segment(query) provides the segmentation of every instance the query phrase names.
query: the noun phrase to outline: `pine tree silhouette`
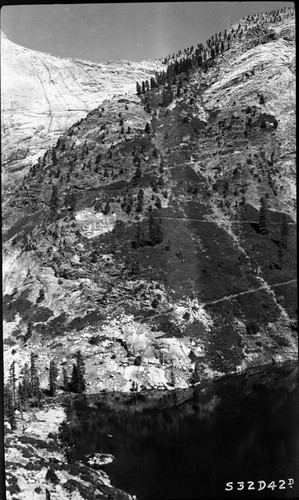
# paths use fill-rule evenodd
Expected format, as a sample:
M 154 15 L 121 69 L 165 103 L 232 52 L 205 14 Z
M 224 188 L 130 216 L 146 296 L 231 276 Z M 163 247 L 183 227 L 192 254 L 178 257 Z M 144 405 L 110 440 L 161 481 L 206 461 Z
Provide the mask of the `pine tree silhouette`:
M 61 443 L 62 447 L 63 448 L 65 457 L 68 463 L 71 463 L 75 461 L 74 452 L 74 441 L 72 433 L 66 420 L 65 420 L 60 424 L 59 429 L 59 431 L 58 436 Z
M 16 406 L 16 384 L 15 365 L 15 361 L 13 361 L 10 367 L 9 372 L 9 384 L 11 389 L 12 401 L 13 407 L 15 410 Z
M 143 207 L 144 193 L 144 192 L 141 188 L 138 193 L 137 200 L 136 212 L 142 212 Z
M 24 404 L 26 411 L 27 405 L 27 401 L 31 396 L 32 398 L 32 391 L 30 379 L 30 373 L 29 368 L 27 363 L 25 363 L 23 370 L 23 378 L 22 382 L 19 383 L 18 390 L 19 397 L 21 401 L 21 404 Z
M 69 380 L 66 369 L 67 368 L 63 367 L 63 384 L 64 390 L 68 391 L 69 389 Z
M 49 376 L 49 388 L 50 394 L 51 396 L 55 396 L 57 385 L 56 381 L 58 374 L 58 370 L 56 365 L 54 361 L 52 360 L 50 361 Z
M 13 401 L 13 397 L 11 388 L 7 383 L 4 387 L 4 414 L 7 418 L 9 421 L 12 430 L 15 430 L 16 428 L 15 410 Z
M 33 352 L 31 354 L 30 377 L 30 378 L 32 397 L 35 397 L 39 399 L 40 399 L 41 396 L 40 383 L 35 362 L 35 356 Z
M 105 205 L 102 213 L 105 215 L 108 215 L 110 211 L 110 205 L 108 200 Z
M 192 376 L 192 383 L 195 384 L 199 382 L 200 380 L 200 376 L 198 362 L 196 359 L 194 369 Z
M 71 388 L 72 392 L 78 393 L 82 393 L 84 392 L 86 387 L 85 380 L 85 365 L 83 357 L 81 353 L 81 351 L 78 351 L 76 355 L 76 361 L 73 365 L 73 368 L 71 380 Z
M 59 200 L 58 194 L 58 190 L 56 185 L 53 185 L 52 190 L 50 201 L 50 203 L 49 203 L 51 211 L 55 214 L 57 211 Z

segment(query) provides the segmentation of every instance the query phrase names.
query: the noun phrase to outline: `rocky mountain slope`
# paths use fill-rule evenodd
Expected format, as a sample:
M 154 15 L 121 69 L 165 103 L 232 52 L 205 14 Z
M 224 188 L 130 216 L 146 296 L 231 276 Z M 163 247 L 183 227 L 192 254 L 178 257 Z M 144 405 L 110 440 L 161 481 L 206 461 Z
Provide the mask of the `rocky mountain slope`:
M 227 32 L 223 49 L 212 58 L 211 44 L 206 46 L 207 63 L 196 65 L 167 82 L 137 95 L 109 98 L 71 127 L 31 169 L 4 210 L 4 303 L 6 367 L 15 359 L 20 369 L 33 350 L 40 356 L 37 361 L 43 385 L 47 384 L 47 367 L 51 357 L 60 364 L 59 380 L 62 386 L 62 366 L 70 373 L 75 352 L 80 348 L 85 357 L 88 392 L 110 389 L 151 388 L 186 387 L 192 382 L 240 370 L 249 365 L 268 363 L 296 357 L 295 187 L 295 52 L 294 45 L 295 27 L 293 10 L 287 10 L 278 15 L 260 15 L 246 18 Z
M 54 359 L 58 368 L 58 384 L 62 395 L 72 370 L 75 355 L 80 349 L 85 361 L 87 392 L 186 388 L 226 374 L 240 372 L 248 367 L 295 359 L 297 355 L 296 315 L 295 160 L 295 25 L 293 9 L 285 9 L 276 13 L 248 16 L 228 30 L 199 45 L 167 58 L 168 70 L 157 73 L 151 85 L 141 84 L 145 76 L 140 75 L 138 95 L 134 94 L 101 97 L 84 117 L 75 93 L 65 91 L 78 106 L 77 120 L 33 166 L 23 157 L 7 157 L 5 168 L 28 173 L 15 186 L 3 206 L 3 287 L 5 380 L 13 363 L 15 384 L 24 379 L 24 365 L 34 353 L 41 386 L 46 392 L 49 382 L 49 362 Z M 111 486 L 104 472 L 95 473 L 81 463 L 65 464 L 55 433 L 65 414 L 57 401 L 52 400 L 54 408 L 28 408 L 24 417 L 17 415 L 17 430 L 6 434 L 6 467 L 8 500 L 16 495 L 44 499 L 47 488 L 53 498 L 79 498 L 130 498 Z M 166 392 L 164 404 L 179 404 L 190 396 L 190 391 L 202 390 L 203 385 L 186 391 Z M 213 398 L 201 409 L 204 415 L 215 407 L 218 399 Z M 13 130 L 11 121 L 4 133 L 7 146 Z M 74 84 L 68 73 L 62 80 L 72 89 Z M 35 157 L 39 140 L 29 150 L 29 157 Z M 62 101 L 54 98 L 52 109 L 61 109 Z M 129 407 L 115 392 L 121 410 Z M 49 127 L 50 120 L 45 107 L 44 124 Z M 52 463 L 55 470 L 54 481 L 48 473 Z M 52 133 L 56 138 L 60 124 Z
M 8 187 L 12 187 L 16 179 L 21 179 L 28 170 L 47 149 L 54 144 L 60 135 L 77 120 L 85 116 L 87 112 L 95 108 L 105 99 L 117 94 L 133 93 L 136 87 L 136 80 L 148 78 L 163 66 L 159 61 L 145 61 L 138 63 L 125 61 L 117 62 L 109 62 L 98 64 L 77 59 L 66 59 L 25 48 L 13 43 L 1 31 L 1 88 L 2 162 L 3 170 L 2 181 L 5 185 L 5 194 Z

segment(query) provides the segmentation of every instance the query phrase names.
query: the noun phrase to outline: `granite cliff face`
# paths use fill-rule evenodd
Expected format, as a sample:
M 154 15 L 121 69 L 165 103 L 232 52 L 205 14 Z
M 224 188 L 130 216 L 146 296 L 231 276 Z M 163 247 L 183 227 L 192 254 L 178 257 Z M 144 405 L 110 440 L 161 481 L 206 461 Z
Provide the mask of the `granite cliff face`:
M 105 99 L 117 94 L 135 93 L 137 79 L 148 79 L 156 70 L 160 70 L 163 65 L 157 61 L 146 61 L 138 63 L 124 61 L 118 62 L 95 63 L 76 59 L 66 59 L 25 48 L 13 43 L 1 32 L 1 85 L 2 163 L 4 169 L 2 181 L 6 187 L 12 186 L 15 180 L 22 178 L 29 168 L 50 146 L 54 145 L 60 135 L 77 120 L 82 118 Z
M 257 16 L 243 20 L 231 29 L 222 51 L 215 57 L 209 57 L 212 45 L 207 45 L 207 62 L 141 94 L 108 99 L 71 127 L 28 173 L 4 210 L 4 287 L 6 364 L 16 360 L 21 365 L 32 349 L 38 351 L 42 382 L 47 384 L 47 374 L 44 368 L 52 356 L 70 371 L 75 352 L 80 348 L 86 358 L 88 390 L 95 392 L 103 388 L 129 390 L 134 382 L 140 387 L 186 387 L 193 381 L 241 370 L 249 365 L 275 362 L 296 356 L 295 190 L 295 129 L 294 18 L 291 10 L 277 16 Z

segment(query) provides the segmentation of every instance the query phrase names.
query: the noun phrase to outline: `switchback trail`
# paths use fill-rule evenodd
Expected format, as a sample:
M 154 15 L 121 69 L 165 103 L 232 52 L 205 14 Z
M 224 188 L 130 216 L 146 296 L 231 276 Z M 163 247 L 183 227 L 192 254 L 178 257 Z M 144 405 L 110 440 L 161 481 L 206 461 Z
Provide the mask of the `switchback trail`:
M 211 220 L 196 218 L 180 217 L 168 216 L 155 216 L 156 219 L 167 220 L 189 221 L 194 221 L 206 223 L 213 223 L 214 221 L 215 220 Z M 259 221 L 251 220 L 230 220 L 229 223 L 232 224 L 238 223 L 239 224 L 246 224 L 250 223 L 255 224 L 259 224 Z M 289 222 L 288 225 L 292 225 L 296 224 L 296 222 Z M 281 224 L 281 222 L 271 222 L 271 224 Z
M 237 298 L 239 296 L 257 292 L 258 291 L 263 290 L 267 290 L 268 292 L 268 289 L 266 285 L 264 285 L 257 288 L 249 290 L 243 291 L 245 292 L 240 292 L 236 294 L 232 294 L 224 297 L 223 298 L 212 301 L 201 303 L 202 308 L 203 307 L 221 302 L 221 301 L 228 300 L 233 298 Z M 272 288 L 283 285 L 286 285 L 297 281 L 297 278 L 284 282 L 282 282 L 271 285 L 269 285 L 271 289 Z

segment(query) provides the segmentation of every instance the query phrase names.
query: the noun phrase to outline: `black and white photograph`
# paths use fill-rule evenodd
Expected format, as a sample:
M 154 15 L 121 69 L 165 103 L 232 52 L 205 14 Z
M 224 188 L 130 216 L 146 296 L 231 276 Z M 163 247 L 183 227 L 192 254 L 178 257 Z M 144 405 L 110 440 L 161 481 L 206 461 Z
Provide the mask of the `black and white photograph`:
M 132 500 L 299 499 L 299 382 L 298 369 L 296 204 L 296 25 L 294 1 L 196 1 L 192 2 L 4 3 L 1 8 L 1 175 L 2 263 L 2 459 L 0 500 Z

